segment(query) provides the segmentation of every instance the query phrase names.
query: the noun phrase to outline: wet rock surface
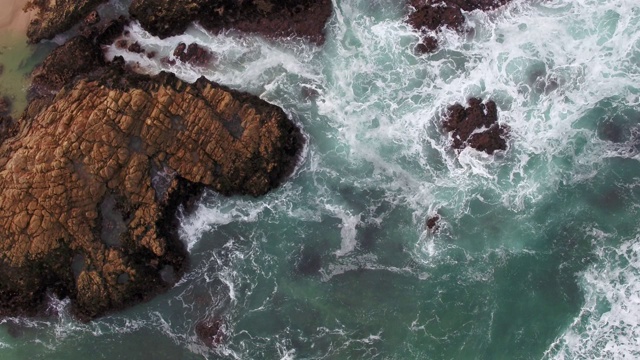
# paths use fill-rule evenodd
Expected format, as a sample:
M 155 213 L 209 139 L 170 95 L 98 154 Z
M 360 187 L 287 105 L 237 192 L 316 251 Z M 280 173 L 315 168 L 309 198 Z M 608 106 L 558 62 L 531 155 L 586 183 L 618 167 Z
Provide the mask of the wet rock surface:
M 179 43 L 173 52 L 173 56 L 183 62 L 191 64 L 195 66 L 204 66 L 208 65 L 211 61 L 215 59 L 214 55 L 212 53 L 195 43 L 192 43 L 187 46 L 185 43 Z
M 285 37 L 294 36 L 303 37 L 319 44 L 324 43 L 324 27 L 332 13 L 332 0 L 241 0 L 134 0 L 131 5 L 130 10 L 132 17 L 138 20 L 147 31 L 162 38 L 183 33 L 192 22 L 197 21 L 210 31 L 217 32 L 232 29 L 250 33 L 256 33 L 269 37 Z
M 462 149 L 469 146 L 479 151 L 483 151 L 489 154 L 493 154 L 497 150 L 506 150 L 506 136 L 509 130 L 507 126 L 499 124 L 496 104 L 491 99 L 484 104 L 481 99 L 475 98 L 470 98 L 466 108 L 460 104 L 454 104 L 448 108 L 443 125 L 444 130 L 451 133 L 452 141 L 452 147 L 458 149 Z
M 29 25 L 27 31 L 27 36 L 30 43 L 36 43 L 45 39 L 51 39 L 60 33 L 69 30 L 75 25 L 81 22 L 90 23 L 99 21 L 99 17 L 96 18 L 97 13 L 90 16 L 98 5 L 106 2 L 108 0 L 31 0 L 24 9 L 29 11 L 34 10 L 36 15 Z
M 433 233 L 438 231 L 440 226 L 439 223 L 440 219 L 440 215 L 435 215 L 431 216 L 426 220 L 425 225 L 427 229 L 428 230 Z
M 82 36 L 78 36 L 70 40 L 63 46 L 56 48 L 32 74 L 32 84 L 31 91 L 36 93 L 35 96 L 43 96 L 47 94 L 53 94 L 57 92 L 77 76 L 85 75 L 105 65 L 102 52 L 99 47 L 95 46 L 93 41 Z
M 127 71 L 121 58 L 108 65 L 92 53 L 98 49 L 96 43 L 80 37 L 69 41 L 50 56 L 36 75 L 38 86 L 51 90 L 35 94 L 13 134 L 0 144 L 0 250 L 0 316 L 45 314 L 48 296 L 71 298 L 71 311 L 80 319 L 86 320 L 141 302 L 170 287 L 181 278 L 188 265 L 188 255 L 177 235 L 176 210 L 208 187 L 223 194 L 262 195 L 280 184 L 294 169 L 303 141 L 301 133 L 281 109 L 251 95 L 232 90 L 202 78 L 192 84 L 184 83 L 171 74 L 162 73 L 153 77 L 133 74 Z M 68 64 L 78 51 L 90 55 L 80 64 Z M 152 178 L 162 169 L 164 180 L 161 186 Z
M 447 27 L 459 31 L 463 30 L 465 19 L 463 11 L 469 12 L 476 10 L 486 11 L 495 9 L 510 2 L 512 0 L 446 0 L 442 1 L 436 0 L 410 0 L 409 3 L 411 10 L 407 20 L 410 25 L 418 30 L 428 30 L 435 31 L 442 27 Z M 434 52 L 437 48 L 437 41 L 432 35 L 424 35 L 422 41 L 416 48 L 417 52 L 421 53 Z

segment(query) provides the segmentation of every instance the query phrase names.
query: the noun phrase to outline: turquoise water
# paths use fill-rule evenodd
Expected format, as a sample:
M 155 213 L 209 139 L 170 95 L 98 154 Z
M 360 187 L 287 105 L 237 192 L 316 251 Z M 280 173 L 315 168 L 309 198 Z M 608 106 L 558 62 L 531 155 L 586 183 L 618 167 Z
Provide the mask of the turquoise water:
M 297 40 L 275 42 L 231 32 L 216 37 L 195 26 L 182 36 L 159 41 L 133 24 L 130 37 L 160 55 L 151 60 L 110 47 L 107 56 L 122 55 L 142 72 L 172 71 L 190 82 L 202 75 L 235 88 L 248 91 L 284 108 L 309 136 L 304 159 L 290 181 L 264 198 L 204 196 L 196 213 L 182 216 L 181 234 L 191 253 L 192 269 L 174 289 L 152 301 L 88 324 L 79 324 L 65 314 L 66 300 L 51 299 L 62 316 L 46 320 L 0 319 L 0 353 L 3 359 L 374 359 L 612 359 L 640 357 L 640 229 L 637 222 L 640 202 L 640 4 L 631 0 L 519 1 L 492 13 L 467 13 L 472 32 L 439 34 L 443 49 L 432 55 L 417 57 L 411 52 L 418 36 L 403 23 L 403 6 L 392 0 L 336 0 L 325 46 L 318 48 Z M 496 100 L 501 122 L 511 127 L 508 150 L 491 156 L 471 150 L 452 151 L 438 124 L 447 106 L 475 95 Z M 207 69 L 158 62 L 181 41 L 195 41 L 217 53 L 218 61 Z M 194 324 L 203 319 L 222 319 L 225 325 L 225 344 L 212 350 L 198 342 Z M 441 216 L 439 232 L 426 231 L 425 220 L 436 214 Z M 317 96 L 305 96 L 304 87 L 316 90 Z

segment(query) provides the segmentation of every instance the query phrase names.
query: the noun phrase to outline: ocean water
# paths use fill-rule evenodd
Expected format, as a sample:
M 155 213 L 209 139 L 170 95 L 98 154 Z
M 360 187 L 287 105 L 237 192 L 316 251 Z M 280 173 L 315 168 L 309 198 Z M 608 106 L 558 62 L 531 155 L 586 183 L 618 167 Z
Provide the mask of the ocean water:
M 207 192 L 194 214 L 182 215 L 181 236 L 191 253 L 192 269 L 172 290 L 146 303 L 87 324 L 77 323 L 65 313 L 66 299 L 51 299 L 61 316 L 53 319 L 0 319 L 0 358 L 5 359 L 588 359 L 632 359 L 640 357 L 640 75 L 640 2 L 629 0 L 518 0 L 496 11 L 467 13 L 469 29 L 464 35 L 448 31 L 437 34 L 442 46 L 436 54 L 417 56 L 412 52 L 418 34 L 402 22 L 406 13 L 400 0 L 334 0 L 334 14 L 327 27 L 327 43 L 320 48 L 296 39 L 275 41 L 233 32 L 213 36 L 195 24 L 186 34 L 160 41 L 132 23 L 129 38 L 158 55 L 153 59 L 111 47 L 106 56 L 120 55 L 141 72 L 171 71 L 189 82 L 201 76 L 256 95 L 281 107 L 301 126 L 309 141 L 295 174 L 282 187 L 261 198 L 219 196 Z M 446 107 L 473 97 L 492 98 L 498 105 L 500 122 L 510 127 L 508 149 L 491 156 L 469 149 L 453 151 L 439 125 Z M 161 63 L 181 41 L 200 44 L 216 54 L 216 61 L 206 68 Z M 211 350 L 196 338 L 195 325 L 204 319 L 221 319 L 225 343 Z M 438 232 L 426 230 L 425 220 L 437 214 L 442 218 Z

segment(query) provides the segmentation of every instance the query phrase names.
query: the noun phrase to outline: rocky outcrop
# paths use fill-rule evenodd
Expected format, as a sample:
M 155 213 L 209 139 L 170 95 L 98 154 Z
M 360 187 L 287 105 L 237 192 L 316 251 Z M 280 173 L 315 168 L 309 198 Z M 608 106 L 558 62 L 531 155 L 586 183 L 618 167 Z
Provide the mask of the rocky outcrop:
M 121 58 L 106 66 L 94 53 L 89 40 L 78 38 L 70 41 L 47 59 L 37 76 L 38 85 L 52 91 L 36 94 L 24 114 L 15 133 L 0 145 L 0 254 L 0 316 L 43 314 L 49 295 L 71 298 L 73 313 L 81 319 L 90 319 L 144 300 L 171 287 L 183 274 L 187 266 L 187 254 L 176 233 L 175 213 L 178 207 L 207 187 L 226 195 L 239 194 L 258 196 L 276 187 L 294 168 L 303 140 L 299 130 L 280 108 L 269 104 L 252 95 L 232 90 L 202 78 L 193 84 L 185 83 L 166 73 L 151 77 L 133 74 L 125 70 Z M 74 65 L 66 62 L 78 51 L 89 55 Z
M 443 27 L 447 27 L 462 32 L 465 21 L 463 11 L 469 12 L 476 10 L 486 11 L 495 9 L 510 2 L 512 0 L 409 0 L 409 4 L 411 9 L 407 22 L 413 27 L 418 30 L 428 30 L 435 31 Z M 437 47 L 437 41 L 433 36 L 424 34 L 422 41 L 416 48 L 419 53 L 433 52 Z
M 451 133 L 452 141 L 452 147 L 458 149 L 462 149 L 469 146 L 479 151 L 483 151 L 489 154 L 493 154 L 497 150 L 506 150 L 506 136 L 509 130 L 507 126 L 498 123 L 497 110 L 496 103 L 490 100 L 483 104 L 482 99 L 472 98 L 468 100 L 468 107 L 466 108 L 462 105 L 457 103 L 449 107 L 447 111 L 445 120 L 443 122 L 443 127 L 446 131 Z
M 45 39 L 51 39 L 58 34 L 68 30 L 86 18 L 88 22 L 95 18 L 96 13 L 90 16 L 97 6 L 108 0 L 30 0 L 25 7 L 25 11 L 36 11 L 35 17 L 28 26 L 27 35 L 30 43 L 36 43 Z
M 432 216 L 431 216 L 426 220 L 425 225 L 429 233 L 434 233 L 438 231 L 440 226 L 439 224 L 440 218 L 441 217 L 437 214 Z
M 256 33 L 269 37 L 285 37 L 294 36 L 303 37 L 319 44 L 324 43 L 324 27 L 332 13 L 332 4 L 331 0 L 212 0 L 133 0 L 130 9 L 130 14 L 141 23 L 146 30 L 162 38 L 183 33 L 192 22 L 196 21 L 209 30 L 215 32 L 232 29 L 250 33 Z
M 192 43 L 187 46 L 185 43 L 179 43 L 177 47 L 174 49 L 173 56 L 183 62 L 191 64 L 195 66 L 206 66 L 214 59 L 214 55 L 212 53 L 195 43 Z
M 64 85 L 68 84 L 77 76 L 87 74 L 99 68 L 103 67 L 105 63 L 102 52 L 92 41 L 82 36 L 78 36 L 70 40 L 63 46 L 56 48 L 32 74 L 32 91 L 36 92 L 40 95 L 53 94 L 60 90 Z

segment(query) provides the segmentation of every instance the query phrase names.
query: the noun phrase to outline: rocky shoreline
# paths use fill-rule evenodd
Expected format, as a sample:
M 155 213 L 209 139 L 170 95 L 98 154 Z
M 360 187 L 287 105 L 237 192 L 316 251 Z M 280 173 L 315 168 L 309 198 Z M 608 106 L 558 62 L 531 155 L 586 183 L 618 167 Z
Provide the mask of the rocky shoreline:
M 236 91 L 202 78 L 190 85 L 165 72 L 153 77 L 132 73 L 120 57 L 107 64 L 100 48 L 121 35 L 126 19 L 118 19 L 98 26 L 99 18 L 94 15 L 81 34 L 53 51 L 33 73 L 29 105 L 17 122 L 2 113 L 0 151 L 0 286 L 0 316 L 47 316 L 49 298 L 70 298 L 72 312 L 79 320 L 89 320 L 146 300 L 172 287 L 188 268 L 188 254 L 177 233 L 177 210 L 197 197 L 205 187 L 223 194 L 260 196 L 275 188 L 290 175 L 299 159 L 304 140 L 300 130 L 281 109 L 249 94 Z M 75 12 L 68 21 L 40 18 L 32 24 L 28 39 L 35 41 L 65 30 L 91 13 L 99 3 L 59 1 L 55 3 L 31 3 L 51 10 L 50 5 Z M 203 61 L 208 55 L 193 47 L 184 53 L 185 61 Z
M 282 0 L 278 1 L 264 0 L 239 1 L 235 0 L 134 0 L 129 10 L 132 18 L 138 20 L 145 29 L 151 33 L 162 38 L 183 33 L 192 22 L 196 21 L 205 28 L 214 33 L 232 29 L 248 33 L 255 33 L 274 38 L 301 37 L 320 45 L 325 41 L 324 29 L 332 13 L 332 0 Z
M 70 298 L 72 312 L 78 319 L 89 320 L 146 300 L 172 287 L 188 269 L 188 254 L 177 234 L 177 210 L 197 197 L 206 187 L 225 195 L 262 195 L 279 186 L 293 172 L 305 140 L 300 130 L 281 109 L 247 93 L 238 92 L 202 78 L 190 85 L 165 72 L 152 77 L 133 73 L 119 57 L 107 63 L 101 49 L 122 35 L 127 18 L 102 21 L 95 8 L 105 1 L 32 0 L 28 8 L 37 10 L 37 17 L 27 30 L 30 43 L 48 39 L 79 24 L 79 34 L 52 52 L 33 73 L 29 105 L 17 121 L 0 108 L 0 260 L 0 316 L 45 315 L 50 297 Z M 242 1 L 169 0 L 133 0 L 129 14 L 153 34 L 164 37 L 182 33 L 194 20 L 210 31 L 238 30 L 275 38 L 297 36 L 321 45 L 324 41 L 324 28 L 333 11 L 331 0 Z M 452 134 L 452 147 L 459 149 L 469 146 L 488 153 L 506 149 L 507 128 L 498 124 L 495 103 L 472 98 L 467 108 L 457 103 L 448 109 L 442 128 Z M 461 11 L 495 8 L 509 1 L 447 1 L 444 6 L 425 1 L 412 0 L 408 22 L 419 29 L 435 30 L 444 25 L 460 29 L 464 20 Z M 173 53 L 177 60 L 204 67 L 217 56 L 194 44 L 180 44 Z M 210 347 L 224 340 L 221 322 L 214 320 L 199 327 L 199 334 Z M 439 218 L 428 219 L 427 229 L 436 232 Z M 130 51 L 143 53 L 139 44 L 122 43 Z

